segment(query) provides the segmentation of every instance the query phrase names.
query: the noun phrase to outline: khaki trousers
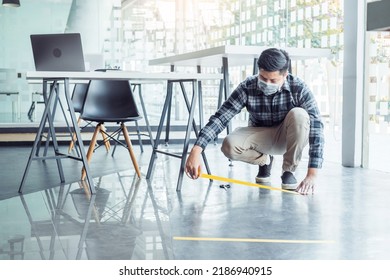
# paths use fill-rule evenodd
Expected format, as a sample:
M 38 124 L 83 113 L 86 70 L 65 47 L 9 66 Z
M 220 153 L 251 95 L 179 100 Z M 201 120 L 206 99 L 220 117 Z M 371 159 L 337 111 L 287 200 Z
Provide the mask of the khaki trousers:
M 304 109 L 296 107 L 290 110 L 281 124 L 274 127 L 241 127 L 236 129 L 224 139 L 221 149 L 225 156 L 232 160 L 241 161 L 257 165 L 261 164 L 260 158 L 263 154 L 276 155 L 283 155 L 283 171 L 295 171 L 301 159 L 303 149 L 308 143 L 310 127 L 310 119 L 308 114 Z

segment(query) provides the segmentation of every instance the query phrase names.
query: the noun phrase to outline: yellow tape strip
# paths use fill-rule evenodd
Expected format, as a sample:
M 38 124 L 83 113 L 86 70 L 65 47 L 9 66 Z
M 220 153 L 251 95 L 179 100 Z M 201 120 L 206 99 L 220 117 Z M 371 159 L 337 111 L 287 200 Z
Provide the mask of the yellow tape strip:
M 277 188 L 269 186 L 266 186 L 254 183 L 239 180 L 223 177 L 217 176 L 209 174 L 205 174 L 203 173 L 199 175 L 201 176 L 199 177 L 203 178 L 226 182 L 239 184 L 248 186 L 253 187 L 261 188 L 266 189 L 279 191 L 297 195 L 299 195 L 300 194 L 294 191 L 286 190 L 285 190 L 281 188 Z
M 184 241 L 206 241 L 227 242 L 242 242 L 263 243 L 302 243 L 311 244 L 330 243 L 334 243 L 334 241 L 332 240 L 296 240 L 274 239 L 264 239 L 242 238 L 229 238 L 197 237 L 173 237 L 173 240 Z

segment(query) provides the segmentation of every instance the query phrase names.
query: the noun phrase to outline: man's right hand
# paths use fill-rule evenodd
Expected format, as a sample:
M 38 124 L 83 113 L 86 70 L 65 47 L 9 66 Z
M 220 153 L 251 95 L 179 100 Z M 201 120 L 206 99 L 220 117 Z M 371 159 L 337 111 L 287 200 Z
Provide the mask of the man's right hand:
M 201 169 L 201 165 L 200 156 L 203 150 L 200 146 L 195 145 L 192 149 L 187 159 L 185 167 L 185 171 L 188 177 L 192 178 L 193 179 L 197 179 L 200 175 Z

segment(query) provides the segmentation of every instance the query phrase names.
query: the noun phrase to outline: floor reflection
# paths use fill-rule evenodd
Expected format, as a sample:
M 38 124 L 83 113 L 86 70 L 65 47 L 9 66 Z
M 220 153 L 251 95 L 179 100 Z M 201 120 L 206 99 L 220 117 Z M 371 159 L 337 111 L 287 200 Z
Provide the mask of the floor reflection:
M 167 210 L 157 203 L 151 184 L 129 172 L 122 172 L 98 178 L 96 194 L 90 196 L 88 187 L 80 182 L 62 186 L 31 194 L 21 195 L 17 198 L 13 198 L 12 208 L 18 207 L 15 202 L 18 198 L 22 205 L 29 224 L 29 227 L 19 221 L 19 225 L 8 225 L 14 229 L 13 235 L 8 239 L 9 247 L 1 250 L 0 255 L 2 259 L 41 259 L 45 260 L 56 259 L 172 259 L 172 252 L 169 235 L 166 231 L 169 227 L 163 224 L 168 222 Z
M 107 154 L 104 149 L 96 151 L 93 163 L 94 179 L 97 190 L 96 194 L 90 196 L 85 186 L 79 182 L 55 187 L 58 177 L 56 165 L 40 165 L 33 171 L 27 193 L 20 195 L 15 194 L 24 165 L 17 172 L 18 162 L 24 162 L 27 148 L 3 149 L 0 159 L 3 163 L 0 173 L 2 180 L 0 188 L 5 196 L 0 202 L 0 259 L 46 260 L 51 259 L 124 259 L 128 260 L 201 259 L 258 259 L 272 260 L 281 259 L 390 259 L 390 246 L 388 240 L 390 226 L 385 220 L 390 214 L 389 202 L 388 173 L 356 168 L 344 168 L 336 164 L 327 163 L 321 171 L 315 195 L 303 196 L 272 190 L 250 187 L 233 183 L 229 189 L 220 188 L 221 182 L 204 179 L 194 180 L 185 178 L 181 192 L 176 192 L 177 175 L 179 162 L 164 156 L 159 156 L 151 180 L 138 180 L 132 170 L 121 171 L 129 165 L 128 154 L 116 153 L 115 158 Z M 257 171 L 257 167 L 235 162 L 232 168 L 216 146 L 208 148 L 208 158 L 214 175 L 252 182 Z M 69 161 L 64 161 L 64 166 L 68 178 L 79 178 L 80 167 Z M 271 186 L 277 187 L 280 181 L 281 158 L 276 158 Z M 138 159 L 142 171 L 147 170 L 150 154 L 147 149 Z M 297 177 L 302 178 L 306 172 L 304 163 L 297 173 Z M 8 195 L 10 188 L 15 192 Z M 4 158 L 14 159 L 14 163 Z M 50 177 L 52 168 L 55 173 Z

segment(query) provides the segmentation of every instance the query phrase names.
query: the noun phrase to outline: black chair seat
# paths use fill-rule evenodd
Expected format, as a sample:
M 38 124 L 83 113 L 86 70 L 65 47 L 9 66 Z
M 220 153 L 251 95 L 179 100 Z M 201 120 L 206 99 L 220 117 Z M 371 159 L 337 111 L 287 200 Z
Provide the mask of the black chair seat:
M 120 117 L 114 118 L 98 118 L 90 117 L 83 115 L 83 120 L 90 121 L 92 121 L 100 123 L 107 123 L 111 122 L 116 123 L 120 123 L 136 121 L 141 120 L 142 118 L 141 116 L 137 117 L 130 117 L 118 118 Z

